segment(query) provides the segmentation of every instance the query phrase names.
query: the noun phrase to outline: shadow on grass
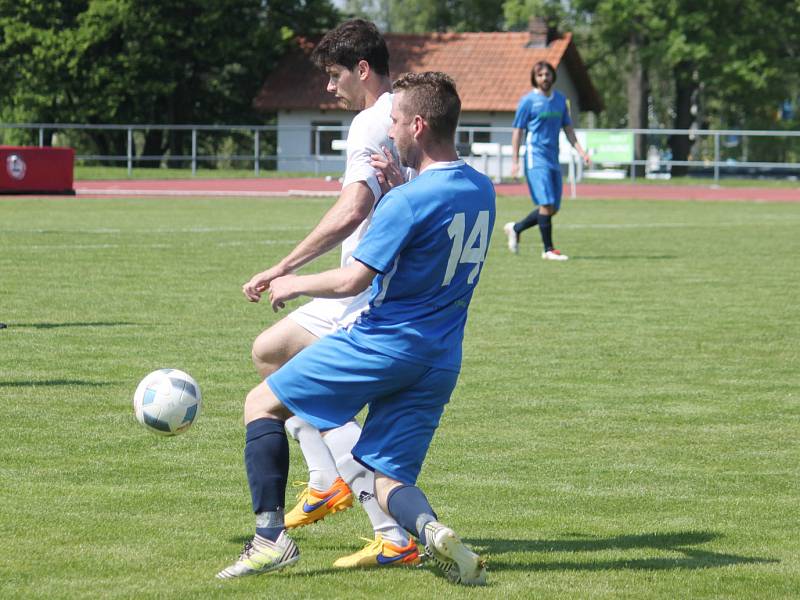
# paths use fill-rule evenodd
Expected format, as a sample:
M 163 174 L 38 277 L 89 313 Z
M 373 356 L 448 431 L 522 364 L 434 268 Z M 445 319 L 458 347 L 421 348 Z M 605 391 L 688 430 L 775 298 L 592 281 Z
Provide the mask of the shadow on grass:
M 587 256 L 579 256 L 571 255 L 570 260 L 580 261 L 603 260 L 673 260 L 679 258 L 677 255 L 609 255 Z
M 13 381 L 4 381 L 0 380 L 0 388 L 36 387 L 38 386 L 47 387 L 72 386 L 77 386 L 100 387 L 110 385 L 110 383 L 100 382 L 94 382 L 82 380 L 77 380 L 58 379 L 54 380 L 35 380 Z
M 704 550 L 695 546 L 713 541 L 722 536 L 712 532 L 690 531 L 684 532 L 634 535 L 603 538 L 574 534 L 569 538 L 554 540 L 515 540 L 471 539 L 465 540 L 479 552 L 488 555 L 490 568 L 494 570 L 550 571 L 559 570 L 652 570 L 717 568 L 737 564 L 754 564 L 777 563 L 776 559 L 735 555 Z M 654 550 L 680 554 L 680 556 L 673 556 L 587 561 L 544 560 L 534 563 L 502 560 L 501 555 L 509 553 L 572 553 L 622 550 Z
M 41 322 L 39 323 L 8 323 L 6 327 L 11 328 L 51 329 L 59 328 L 80 327 L 106 327 L 129 326 L 138 325 L 137 323 L 127 322 L 104 322 L 76 322 L 54 323 Z

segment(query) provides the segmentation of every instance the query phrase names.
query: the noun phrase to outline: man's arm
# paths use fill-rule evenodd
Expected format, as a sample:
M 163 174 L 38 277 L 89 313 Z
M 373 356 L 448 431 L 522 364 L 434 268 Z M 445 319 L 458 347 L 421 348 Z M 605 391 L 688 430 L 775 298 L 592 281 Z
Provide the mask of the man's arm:
M 365 182 L 359 181 L 347 185 L 341 192 L 337 201 L 322 218 L 318 224 L 293 250 L 274 266 L 253 276 L 242 288 L 245 295 L 251 302 L 258 302 L 262 294 L 274 279 L 292 272 L 339 245 L 368 217 L 374 205 L 373 193 Z
M 308 275 L 300 276 L 291 274 L 273 279 L 269 288 L 270 302 L 274 311 L 284 308 L 286 302 L 302 295 L 324 298 L 339 298 L 353 296 L 365 290 L 371 283 L 378 272 L 358 261 L 354 262 L 348 266 Z
M 519 153 L 522 137 L 524 130 L 515 128 L 512 133 L 512 150 L 511 177 L 517 177 L 519 172 Z
M 583 161 L 587 166 L 591 164 L 591 159 L 589 155 L 584 150 L 581 146 L 577 139 L 574 129 L 571 125 L 564 125 L 563 129 L 568 140 L 570 144 L 574 147 L 581 157 Z

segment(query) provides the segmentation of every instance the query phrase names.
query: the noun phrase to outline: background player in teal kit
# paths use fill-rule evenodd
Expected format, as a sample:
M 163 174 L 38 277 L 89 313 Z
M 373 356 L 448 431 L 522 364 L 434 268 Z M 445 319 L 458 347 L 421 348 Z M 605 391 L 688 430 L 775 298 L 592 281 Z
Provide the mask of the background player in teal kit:
M 569 113 L 569 108 L 565 97 L 553 88 L 556 78 L 555 70 L 548 62 L 540 61 L 532 68 L 531 81 L 534 89 L 520 99 L 513 124 L 512 145 L 512 176 L 516 177 L 519 170 L 519 150 L 523 136 L 525 140 L 525 175 L 531 196 L 537 208 L 519 222 L 506 223 L 504 227 L 510 251 L 516 253 L 521 232 L 538 224 L 544 248 L 542 258 L 548 260 L 567 260 L 567 256 L 554 248 L 552 238 L 552 217 L 559 211 L 562 194 L 562 177 L 558 158 L 559 152 L 559 132 L 563 128 L 568 140 L 578 152 L 586 164 L 590 164 L 590 158 L 577 141 Z
M 369 412 L 352 456 L 375 472 L 375 493 L 382 507 L 421 542 L 452 582 L 485 584 L 485 564 L 448 527 L 439 522 L 425 495 L 415 484 L 436 427 L 456 383 L 461 365 L 461 347 L 469 304 L 484 262 L 495 217 L 495 192 L 490 180 L 459 160 L 453 141 L 461 104 L 452 80 L 442 73 L 408 74 L 395 82 L 389 136 L 393 140 L 402 164 L 420 171 L 417 178 L 388 192 L 378 203 L 370 227 L 353 254 L 353 262 L 338 269 L 307 276 L 287 275 L 270 282 L 270 302 L 276 310 L 297 296 L 349 297 L 371 286 L 370 306 L 351 327 L 337 331 L 300 352 L 248 395 L 246 465 L 253 505 L 277 506 L 285 493 L 289 449 L 282 421 L 293 413 L 322 431 L 343 425 L 367 405 Z M 298 560 L 300 552 L 283 527 L 281 510 L 266 514 L 238 561 L 218 574 L 221 579 L 280 569 Z M 391 562 L 391 555 L 377 558 Z

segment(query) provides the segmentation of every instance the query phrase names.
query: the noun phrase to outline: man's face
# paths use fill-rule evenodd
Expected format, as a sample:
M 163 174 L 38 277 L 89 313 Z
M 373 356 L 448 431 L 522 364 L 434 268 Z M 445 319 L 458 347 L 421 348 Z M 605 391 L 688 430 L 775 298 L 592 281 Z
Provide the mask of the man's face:
M 405 91 L 399 91 L 394 94 L 392 108 L 390 114 L 392 122 L 389 131 L 389 137 L 393 140 L 402 166 L 418 169 L 419 165 L 417 142 L 414 136 L 414 116 L 406 114 L 404 107 L 404 101 Z
M 546 67 L 539 67 L 535 73 L 535 79 L 538 87 L 541 91 L 546 93 L 549 92 L 552 87 L 553 83 L 553 75 L 550 69 Z
M 327 91 L 334 94 L 344 108 L 348 110 L 354 110 L 361 111 L 365 106 L 365 94 L 359 74 L 358 64 L 351 70 L 341 65 L 335 64 L 328 66 L 325 70 L 329 77 L 327 87 Z

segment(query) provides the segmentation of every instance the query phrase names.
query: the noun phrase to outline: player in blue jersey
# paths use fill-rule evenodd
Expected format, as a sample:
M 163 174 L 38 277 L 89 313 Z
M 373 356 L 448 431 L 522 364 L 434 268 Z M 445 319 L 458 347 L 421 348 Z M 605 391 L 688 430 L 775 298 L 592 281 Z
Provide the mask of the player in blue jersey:
M 521 98 L 514 118 L 512 140 L 512 176 L 516 177 L 519 171 L 519 151 L 523 136 L 525 140 L 525 175 L 531 197 L 537 208 L 519 222 L 505 223 L 504 231 L 508 239 L 509 250 L 514 253 L 518 252 L 519 237 L 521 232 L 538 224 L 544 248 L 542 259 L 563 261 L 569 258 L 554 247 L 552 239 L 552 218 L 559 211 L 562 194 L 562 176 L 558 158 L 560 129 L 564 129 L 567 138 L 586 164 L 590 164 L 590 159 L 577 140 L 572 124 L 566 99 L 561 93 L 553 89 L 556 78 L 555 70 L 548 62 L 540 61 L 534 65 L 531 74 L 533 90 Z
M 288 275 L 272 281 L 268 290 L 274 310 L 297 296 L 328 297 L 349 296 L 371 287 L 370 306 L 353 325 L 325 337 L 298 354 L 248 395 L 246 417 L 248 439 L 259 439 L 259 444 L 246 453 L 246 467 L 253 501 L 284 496 L 289 452 L 283 421 L 293 413 L 323 431 L 345 424 L 367 405 L 370 409 L 352 456 L 375 472 L 375 492 L 382 507 L 424 544 L 426 550 L 451 581 L 475 585 L 485 583 L 485 563 L 458 538 L 453 530 L 439 522 L 425 495 L 415 484 L 434 432 L 455 385 L 461 365 L 461 348 L 468 307 L 486 256 L 495 217 L 495 192 L 490 180 L 459 160 L 453 140 L 461 106 L 453 81 L 442 73 L 407 74 L 395 82 L 390 131 L 402 164 L 420 171 L 418 178 L 391 190 L 377 205 L 370 227 L 353 254 L 354 262 L 340 268 L 307 276 Z M 238 561 L 217 576 L 227 578 L 279 569 L 298 560 L 300 554 L 279 520 L 267 515 Z M 380 555 L 378 561 L 392 561 L 393 557 Z
M 383 194 L 378 178 L 379 173 L 370 163 L 370 155 L 386 144 L 394 151 L 388 136 L 392 98 L 388 48 L 376 25 L 361 18 L 344 22 L 326 34 L 315 48 L 311 56 L 313 62 L 328 75 L 327 91 L 334 94 L 344 108 L 359 111 L 349 127 L 346 144 L 346 166 L 340 196 L 319 223 L 294 249 L 275 265 L 255 275 L 242 288 L 249 301 L 257 302 L 274 278 L 293 272 L 341 243 L 341 266 L 352 262 L 351 255 L 367 229 L 375 206 Z M 373 474 L 353 459 L 351 451 L 360 434 L 360 425 L 352 421 L 322 434 L 297 416 L 286 421 L 287 431 L 299 444 L 309 470 L 309 481 L 299 495 L 297 504 L 285 514 L 284 521 L 288 529 L 306 526 L 351 506 L 355 498 L 370 518 L 375 537 L 362 550 L 339 558 L 332 564 L 338 568 L 387 566 L 376 561 L 378 554 L 394 554 L 409 563 L 419 562 L 418 547 L 405 530 L 380 508 L 374 496 Z M 317 298 L 299 307 L 261 333 L 254 342 L 252 352 L 254 363 L 262 379 L 268 377 L 302 349 L 340 328 L 349 326 L 368 305 L 369 295 L 367 290 L 353 298 Z M 265 506 L 253 506 L 257 521 Z M 407 180 L 412 173 L 404 172 L 401 177 Z

